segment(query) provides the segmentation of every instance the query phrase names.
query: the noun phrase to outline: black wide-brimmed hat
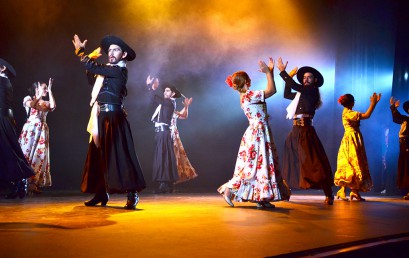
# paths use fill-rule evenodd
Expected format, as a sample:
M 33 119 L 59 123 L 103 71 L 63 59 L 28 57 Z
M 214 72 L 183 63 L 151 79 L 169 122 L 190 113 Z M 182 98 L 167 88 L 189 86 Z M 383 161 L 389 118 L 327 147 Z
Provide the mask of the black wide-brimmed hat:
M 0 66 L 5 66 L 8 72 L 11 76 L 11 77 L 15 77 L 16 76 L 16 72 L 14 68 L 6 61 L 4 59 L 0 58 Z
M 102 40 L 100 46 L 101 44 L 101 47 L 106 54 L 108 54 L 108 50 L 110 46 L 110 45 L 114 44 L 119 46 L 123 52 L 127 52 L 127 56 L 124 58 L 128 61 L 131 61 L 135 59 L 136 55 L 135 51 L 121 39 L 118 37 L 111 35 L 106 35 Z
M 307 73 L 312 73 L 317 80 L 316 84 L 314 84 L 318 87 L 321 87 L 323 84 L 324 83 L 324 79 L 322 75 L 319 71 L 312 67 L 306 66 L 305 66 L 298 69 L 297 74 L 297 79 L 302 85 L 304 74 Z
M 405 112 L 409 114 L 409 110 L 408 112 L 409 108 L 409 101 L 405 101 L 407 102 L 404 102 L 402 106 Z

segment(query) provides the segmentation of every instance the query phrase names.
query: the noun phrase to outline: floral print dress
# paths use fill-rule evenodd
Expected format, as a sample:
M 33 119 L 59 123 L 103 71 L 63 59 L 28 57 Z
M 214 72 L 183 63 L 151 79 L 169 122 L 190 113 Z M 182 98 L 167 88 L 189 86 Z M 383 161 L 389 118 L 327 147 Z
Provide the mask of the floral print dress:
M 187 181 L 197 177 L 197 175 L 196 171 L 191 164 L 188 158 L 180 138 L 178 129 L 177 128 L 177 123 L 178 115 L 174 113 L 171 122 L 171 128 L 170 126 L 172 140 L 173 140 L 174 151 L 176 159 L 177 167 L 178 174 L 179 178 L 176 183 L 179 183 Z
M 370 190 L 372 186 L 372 180 L 369 171 L 366 153 L 363 138 L 359 128 L 360 126 L 361 113 L 350 109 L 344 108 L 342 115 L 342 120 L 345 131 L 344 135 L 341 141 L 337 159 L 337 170 L 334 177 L 334 181 L 335 185 L 348 187 L 355 190 L 366 192 Z
M 29 116 L 23 128 L 19 138 L 19 142 L 25 157 L 35 172 L 35 176 L 28 179 L 28 188 L 29 192 L 37 191 L 40 188 L 46 186 L 51 186 L 50 166 L 49 143 L 49 129 L 46 121 L 46 117 L 48 112 L 44 112 L 31 108 Z M 26 96 L 23 101 L 23 106 L 28 101 L 32 100 L 30 96 Z
M 230 188 L 233 195 L 234 200 L 239 202 L 248 201 L 254 202 L 267 201 L 276 201 L 287 200 L 291 197 L 289 191 L 282 190 L 284 185 L 278 165 L 278 159 L 277 150 L 272 137 L 271 130 L 268 123 L 268 117 L 266 105 L 264 98 L 264 91 L 247 91 L 242 99 L 241 106 L 249 121 L 249 125 L 242 138 L 239 149 L 233 177 L 218 189 L 219 193 L 223 194 L 226 188 Z

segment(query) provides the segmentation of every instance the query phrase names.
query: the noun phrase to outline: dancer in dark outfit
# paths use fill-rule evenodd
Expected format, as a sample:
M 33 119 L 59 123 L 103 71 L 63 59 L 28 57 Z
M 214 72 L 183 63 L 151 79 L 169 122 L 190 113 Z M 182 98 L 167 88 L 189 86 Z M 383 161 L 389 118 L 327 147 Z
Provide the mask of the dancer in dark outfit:
M 16 73 L 13 67 L 3 59 L 0 58 L 0 181 L 11 183 L 11 192 L 5 197 L 10 199 L 18 197 L 23 198 L 26 196 L 27 190 L 27 179 L 35 174 L 25 158 L 18 141 L 19 134 L 17 134 L 15 121 L 13 115 L 12 107 L 13 95 L 13 89 L 9 79 L 16 76 Z
M 155 146 L 153 166 L 152 179 L 156 186 L 155 193 L 172 193 L 174 189 L 174 183 L 179 179 L 176 160 L 173 145 L 170 128 L 172 117 L 174 113 L 176 105 L 175 98 L 181 97 L 181 93 L 174 86 L 167 84 L 164 85 L 163 97 L 156 95 L 155 92 L 159 85 L 159 80 L 152 78 L 149 76 L 147 80 L 148 88 L 152 101 L 158 106 L 155 111 L 152 117 L 152 120 L 155 124 Z
M 324 83 L 323 76 L 316 69 L 307 66 L 299 69 L 297 73 L 297 80 L 303 84 L 301 85 L 297 83 L 289 76 L 285 70 L 287 65 L 279 57 L 277 66 L 280 71 L 280 75 L 285 82 L 284 98 L 294 100 L 287 109 L 288 113 L 287 118 L 293 119 L 293 127 L 285 142 L 285 146 L 283 162 L 283 176 L 291 188 L 312 189 L 323 189 L 326 197 L 324 204 L 332 205 L 334 201 L 334 197 L 332 192 L 333 178 L 331 167 L 325 151 L 312 123 L 315 112 L 321 105 L 319 89 Z
M 407 191 L 409 190 L 409 129 L 408 124 L 409 120 L 409 116 L 402 115 L 397 109 L 400 105 L 400 101 L 395 99 L 392 96 L 390 99 L 390 108 L 392 112 L 393 122 L 401 125 L 399 133 L 399 156 L 398 161 L 397 182 L 398 188 Z M 409 114 L 409 101 L 403 102 L 403 110 Z M 409 192 L 402 198 L 405 200 L 409 200 Z
M 89 146 L 87 157 L 84 169 L 81 190 L 87 193 L 96 193 L 93 199 L 85 203 L 86 206 L 94 206 L 100 203 L 104 206 L 108 201 L 109 197 L 108 193 L 128 193 L 125 209 L 135 209 L 139 199 L 138 192 L 142 191 L 146 186 L 140 165 L 135 152 L 133 138 L 123 105 L 123 101 L 127 93 L 126 85 L 128 77 L 128 71 L 126 67 L 126 61 L 132 61 L 136 56 L 134 51 L 123 41 L 119 38 L 114 36 L 105 36 L 101 42 L 101 47 L 108 56 L 110 62 L 106 65 L 97 63 L 93 60 L 101 56 L 99 47 L 87 56 L 84 52 L 86 41 L 81 42 L 76 34 L 73 41 L 76 55 L 80 57 L 81 63 L 87 71 L 89 81 L 94 83 L 91 102 L 92 110 L 88 130 L 92 136 Z

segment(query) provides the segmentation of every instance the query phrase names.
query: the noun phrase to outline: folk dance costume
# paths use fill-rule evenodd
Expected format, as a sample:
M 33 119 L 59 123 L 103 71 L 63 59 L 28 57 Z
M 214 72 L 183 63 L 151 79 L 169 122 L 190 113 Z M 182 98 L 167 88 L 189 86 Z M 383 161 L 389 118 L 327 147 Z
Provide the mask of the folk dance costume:
M 331 167 L 323 146 L 313 126 L 313 120 L 320 98 L 318 87 L 322 86 L 324 81 L 323 77 L 318 71 L 311 67 L 301 67 L 297 73 L 297 80 L 302 83 L 304 74 L 308 72 L 313 74 L 318 81 L 313 85 L 309 86 L 305 86 L 298 84 L 288 75 L 286 71 L 282 71 L 280 75 L 285 82 L 285 86 L 284 97 L 294 101 L 289 105 L 287 118 L 293 119 L 293 126 L 292 130 L 287 137 L 285 143 L 283 163 L 283 176 L 291 188 L 300 189 L 323 189 L 326 196 L 325 204 L 332 204 L 334 199 L 332 192 L 333 178 Z M 295 90 L 295 92 L 290 91 Z
M 409 190 L 409 126 L 408 128 L 409 117 L 401 114 L 393 104 L 390 107 L 392 113 L 393 121 L 394 122 L 401 125 L 399 133 L 399 156 L 398 161 L 397 182 L 398 189 Z M 403 102 L 403 109 L 409 114 L 409 101 Z M 409 193 L 403 197 L 405 200 L 409 200 Z
M 175 183 L 181 183 L 195 178 L 198 176 L 195 169 L 191 164 L 188 158 L 183 145 L 180 138 L 179 132 L 177 126 L 177 120 L 179 116 L 175 113 L 174 113 L 172 117 L 171 128 L 170 126 L 172 140 L 173 140 L 174 151 L 177 165 L 177 169 L 179 178 L 177 182 Z
M 249 121 L 249 125 L 242 138 L 239 149 L 233 177 L 226 183 L 219 187 L 217 191 L 221 194 L 225 194 L 226 188 L 230 189 L 233 199 L 238 202 L 251 202 L 262 203 L 289 200 L 291 193 L 286 184 L 283 180 L 279 168 L 277 151 L 268 121 L 267 107 L 265 102 L 264 91 L 254 91 L 248 90 L 242 100 L 241 107 Z
M 81 58 L 81 63 L 87 71 L 89 82 L 95 82 L 91 102 L 92 107 L 91 118 L 88 126 L 88 130 L 91 134 L 90 142 L 83 174 L 81 189 L 83 193 L 96 193 L 95 197 L 91 200 L 85 203 L 86 206 L 93 206 L 101 202 L 101 205 L 106 205 L 109 197 L 107 193 L 128 193 L 128 200 L 125 208 L 130 209 L 134 209 L 139 200 L 138 192 L 142 191 L 146 186 L 141 167 L 134 149 L 134 143 L 129 123 L 127 119 L 123 104 L 123 100 L 127 94 L 127 90 L 126 85 L 128 77 L 128 72 L 125 61 L 121 61 L 116 64 L 103 65 L 97 63 L 84 54 L 84 48 L 78 48 L 75 53 Z M 120 46 L 123 52 L 127 52 L 126 60 L 130 61 L 135 58 L 135 52 L 120 39 L 114 36 L 106 36 L 101 43 L 102 48 L 107 54 L 109 46 L 113 44 Z
M 12 108 L 13 94 L 13 89 L 9 79 L 16 76 L 16 72 L 12 66 L 4 60 L 0 58 L 0 67 L 6 67 L 5 71 L 0 73 L 0 180 L 12 184 L 11 191 L 5 198 L 17 198 L 15 197 L 25 198 L 27 191 L 27 179 L 35 174 L 25 157 L 18 142 L 18 136 Z
M 52 184 L 50 169 L 49 135 L 49 129 L 46 120 L 48 112 L 26 107 L 25 103 L 32 100 L 31 96 L 26 96 L 23 101 L 23 104 L 29 114 L 28 118 L 22 129 L 19 139 L 19 143 L 26 158 L 36 174 L 35 176 L 28 179 L 28 190 L 29 194 L 41 192 L 41 188 L 51 186 Z
M 174 113 L 176 105 L 175 99 L 161 97 L 157 95 L 149 88 L 150 97 L 153 102 L 158 105 L 151 119 L 155 126 L 155 140 L 154 155 L 152 173 L 152 180 L 156 185 L 155 193 L 172 193 L 174 189 L 174 184 L 179 179 L 176 160 L 173 145 L 170 128 L 172 117 Z M 174 97 L 181 97 L 180 93 L 174 87 L 172 91 L 176 93 Z

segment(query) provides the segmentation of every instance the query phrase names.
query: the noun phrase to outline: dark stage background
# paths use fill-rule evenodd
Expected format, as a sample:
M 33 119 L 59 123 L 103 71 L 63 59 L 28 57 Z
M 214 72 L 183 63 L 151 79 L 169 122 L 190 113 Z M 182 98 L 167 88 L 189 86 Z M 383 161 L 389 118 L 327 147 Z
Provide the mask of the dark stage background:
M 99 0 L 95 1 L 73 0 L 1 0 L 0 21 L 0 57 L 10 62 L 17 71 L 17 77 L 12 80 L 15 92 L 14 107 L 19 131 L 24 123 L 25 117 L 22 101 L 31 83 L 39 80 L 47 82 L 49 77 L 54 78 L 53 90 L 58 108 L 47 116 L 50 129 L 51 169 L 53 184 L 51 190 L 79 190 L 88 141 L 86 127 L 90 110 L 89 104 L 91 87 L 87 85 L 85 74 L 76 56 L 71 41 L 75 33 L 83 40 L 87 38 L 87 54 L 97 47 L 103 36 L 110 34 L 122 37 L 137 53 L 137 59 L 129 64 L 128 96 L 125 103 L 134 137 L 135 145 L 146 179 L 150 184 L 153 153 L 153 125 L 149 121 L 154 108 L 147 100 L 145 81 L 148 74 L 173 83 L 187 96 L 193 98 L 188 121 L 180 120 L 178 124 L 182 140 L 192 163 L 200 177 L 182 184 L 187 189 L 213 191 L 232 176 L 240 140 L 248 122 L 239 106 L 239 95 L 224 83 L 226 76 L 238 70 L 246 70 L 252 79 L 253 89 L 262 89 L 266 82 L 265 76 L 257 71 L 257 60 L 282 57 L 289 61 L 288 70 L 307 65 L 315 67 L 323 73 L 326 82 L 321 89 L 323 105 L 316 115 L 314 122 L 335 172 L 338 147 L 343 134 L 341 119 L 342 106 L 337 103 L 338 96 L 351 92 L 356 98 L 355 110 L 365 112 L 369 104 L 369 97 L 374 92 L 381 92 L 383 96 L 371 118 L 362 122 L 361 128 L 364 135 L 371 172 L 374 179 L 374 191 L 381 191 L 389 184 L 392 190 L 396 158 L 398 125 L 392 123 L 389 107 L 389 99 L 392 93 L 403 101 L 408 100 L 408 36 L 407 21 L 404 16 L 408 6 L 405 1 L 352 0 L 336 1 L 308 0 L 266 1 L 241 0 L 233 1 L 211 0 L 203 1 L 173 0 L 155 1 Z M 285 138 L 291 129 L 291 121 L 285 119 L 285 109 L 289 102 L 283 99 L 283 83 L 276 68 L 275 75 L 278 93 L 267 100 L 273 134 L 281 157 Z M 388 149 L 385 141 L 388 128 L 390 133 Z M 385 170 L 382 156 L 388 157 Z M 106 62 L 105 54 L 98 61 Z M 181 100 L 177 104 L 182 107 Z

